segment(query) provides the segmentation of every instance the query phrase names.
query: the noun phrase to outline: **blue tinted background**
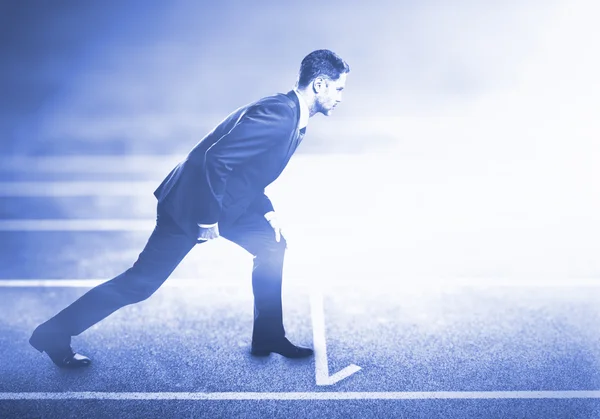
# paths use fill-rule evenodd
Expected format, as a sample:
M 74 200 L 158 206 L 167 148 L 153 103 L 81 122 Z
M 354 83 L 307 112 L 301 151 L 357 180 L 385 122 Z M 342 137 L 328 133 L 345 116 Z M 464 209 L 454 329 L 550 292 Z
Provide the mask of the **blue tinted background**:
M 82 377 L 58 374 L 46 359 L 25 344 L 33 328 L 84 292 L 86 286 L 12 286 L 18 280 L 106 280 L 129 268 L 144 244 L 155 218 L 154 188 L 180 158 L 231 110 L 257 98 L 292 88 L 301 59 L 313 49 L 330 48 L 351 64 L 344 101 L 331 117 L 315 116 L 292 163 L 268 192 L 284 224 L 290 247 L 286 261 L 286 325 L 294 342 L 310 345 L 312 336 L 309 293 L 322 290 L 331 374 L 353 363 L 363 368 L 331 391 L 405 391 L 598 390 L 598 297 L 600 217 L 600 129 L 597 115 L 600 108 L 598 5 L 591 1 L 300 1 L 0 1 L 0 281 L 1 391 L 317 391 L 314 364 L 290 365 L 274 357 L 259 365 L 247 355 L 251 320 L 250 257 L 223 240 L 193 253 L 179 266 L 174 279 L 191 279 L 195 286 L 163 289 L 145 303 L 127 308 L 75 340 L 75 348 L 92 357 L 98 368 Z M 270 400 L 259 405 L 226 403 L 208 406 L 269 417 L 278 406 L 301 417 L 325 412 L 330 417 L 396 412 L 398 417 L 465 417 L 465 404 L 445 400 L 412 405 L 403 401 L 333 404 L 308 402 L 298 405 Z M 514 412 L 543 417 L 573 417 L 587 406 L 576 401 L 516 401 L 467 403 L 474 413 L 503 418 Z M 92 406 L 66 401 L 55 417 L 80 417 L 84 407 L 92 415 L 122 417 L 125 401 Z M 206 404 L 192 403 L 164 410 L 162 403 L 133 404 L 156 416 L 167 411 L 174 417 L 201 414 Z M 2 404 L 6 410 L 21 406 L 21 416 L 40 416 L 49 404 Z M 578 417 L 595 417 L 590 410 Z

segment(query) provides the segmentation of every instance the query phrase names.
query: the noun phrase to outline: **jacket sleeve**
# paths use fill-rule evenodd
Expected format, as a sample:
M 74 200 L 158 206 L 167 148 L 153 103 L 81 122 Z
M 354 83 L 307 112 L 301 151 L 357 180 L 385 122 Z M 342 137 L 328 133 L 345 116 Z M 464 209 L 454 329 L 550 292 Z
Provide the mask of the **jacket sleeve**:
M 275 103 L 271 104 L 258 104 L 251 106 L 236 125 L 226 134 L 219 139 L 206 151 L 205 156 L 206 179 L 209 187 L 208 208 L 208 215 L 198 222 L 205 224 L 218 223 L 222 207 L 222 201 L 226 186 L 228 177 L 232 172 L 254 158 L 269 151 L 278 145 L 287 143 L 288 138 L 293 132 L 295 123 L 293 110 L 286 103 Z

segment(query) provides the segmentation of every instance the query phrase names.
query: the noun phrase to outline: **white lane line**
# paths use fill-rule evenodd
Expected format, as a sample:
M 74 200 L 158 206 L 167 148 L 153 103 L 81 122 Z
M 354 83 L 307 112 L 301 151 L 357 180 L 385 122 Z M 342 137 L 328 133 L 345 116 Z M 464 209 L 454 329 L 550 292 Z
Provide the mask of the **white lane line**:
M 102 279 L 6 279 L 0 280 L 0 288 L 77 288 L 81 287 L 88 288 L 94 287 L 110 279 L 111 278 L 106 278 Z M 208 284 L 206 282 L 199 279 L 168 279 L 161 287 L 199 287 L 206 288 Z M 219 283 L 219 287 L 223 285 L 223 283 Z
M 0 168 L 0 172 L 55 173 L 155 173 L 160 170 L 165 175 L 180 162 L 186 158 L 187 154 L 147 154 L 145 155 L 66 155 L 44 156 L 3 156 Z M 316 165 L 329 168 L 332 163 L 349 165 L 353 166 L 357 160 L 370 163 L 375 162 L 380 163 L 380 153 L 374 152 L 372 153 L 363 153 L 359 155 L 343 154 L 329 155 L 299 154 L 294 157 L 295 164 L 299 161 L 310 161 L 311 166 Z
M 412 400 L 435 399 L 600 399 L 600 390 L 592 390 L 590 391 L 449 391 L 425 392 L 282 392 L 147 392 L 11 392 L 0 393 L 0 400 Z
M 418 287 L 427 290 L 437 287 L 453 288 L 460 287 L 485 288 L 503 287 L 524 288 L 568 288 L 589 287 L 593 288 L 600 287 L 600 279 L 592 279 L 588 280 L 582 279 L 546 280 L 527 281 L 515 279 L 499 280 L 484 278 L 472 278 L 468 279 L 454 278 L 449 278 L 442 281 L 432 281 L 419 279 L 419 284 L 409 284 L 410 288 Z M 0 287 L 11 288 L 32 287 L 93 287 L 110 278 L 98 279 L 41 279 L 37 278 L 31 279 L 0 279 Z M 319 301 L 313 301 L 316 297 L 312 296 L 311 307 L 313 322 L 313 337 L 320 345 L 325 336 L 324 323 L 320 323 L 319 319 L 323 318 L 322 312 L 317 311 Z M 192 286 L 196 284 L 207 286 L 199 279 L 170 279 L 162 286 Z M 286 281 L 293 283 L 302 283 L 304 279 L 286 276 Z M 401 289 L 402 285 L 396 278 L 389 278 Z M 335 291 L 335 286 L 331 283 L 329 288 Z M 316 334 L 314 326 L 316 322 L 318 334 Z
M 133 232 L 138 231 L 150 231 L 154 228 L 156 221 L 152 219 L 14 219 L 0 219 L 0 231 L 84 231 L 129 231 Z
M 102 196 L 140 196 L 145 195 L 152 196 L 153 192 L 160 185 L 160 180 L 156 181 L 45 181 L 41 182 L 25 181 L 4 181 L 0 182 L 0 197 L 79 197 Z
M 173 155 L 145 155 L 115 156 L 107 155 L 43 156 L 35 157 L 21 156 L 7 157 L 3 158 L 1 169 L 5 171 L 25 172 L 68 173 L 73 172 L 96 173 L 125 173 L 154 172 L 159 168 L 167 168 L 172 167 L 185 158 L 185 155 Z
M 313 329 L 313 342 L 315 354 L 315 362 L 316 384 L 320 386 L 332 385 L 348 377 L 361 369 L 359 366 L 352 364 L 344 368 L 331 376 L 329 374 L 324 317 L 323 298 L 321 292 L 314 292 L 311 296 L 311 313 Z

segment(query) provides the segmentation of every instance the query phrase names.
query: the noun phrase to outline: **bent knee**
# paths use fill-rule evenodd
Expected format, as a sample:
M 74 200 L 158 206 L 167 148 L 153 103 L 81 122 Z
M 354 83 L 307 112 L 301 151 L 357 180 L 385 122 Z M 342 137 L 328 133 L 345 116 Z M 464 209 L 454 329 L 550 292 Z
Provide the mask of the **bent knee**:
M 279 242 L 273 241 L 266 244 L 259 249 L 254 256 L 254 258 L 259 260 L 268 262 L 269 261 L 278 262 L 282 260 L 285 254 L 286 248 L 286 242 L 283 236 Z
M 286 252 L 287 243 L 285 239 L 281 237 L 279 242 L 274 240 L 266 243 L 261 247 L 257 253 L 257 255 L 271 256 L 278 255 L 282 255 Z

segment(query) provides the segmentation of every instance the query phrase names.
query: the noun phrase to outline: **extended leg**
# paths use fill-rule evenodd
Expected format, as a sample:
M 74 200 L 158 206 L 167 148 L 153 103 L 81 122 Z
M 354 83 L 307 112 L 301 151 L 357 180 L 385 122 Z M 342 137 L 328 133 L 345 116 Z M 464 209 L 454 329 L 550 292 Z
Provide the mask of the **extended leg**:
M 159 214 L 156 226 L 145 247 L 131 268 L 114 278 L 92 289 L 46 322 L 37 327 L 29 341 L 36 349 L 47 352 L 57 365 L 70 367 L 63 361 L 66 356 L 72 361 L 73 352 L 70 347 L 71 337 L 79 334 L 124 306 L 145 300 L 153 294 L 165 281 L 180 262 L 197 242 L 188 236 L 165 214 Z
M 194 246 L 195 242 L 176 226 L 168 216 L 161 214 L 158 218 L 156 227 L 150 237 L 145 247 L 131 268 L 114 278 L 92 289 L 47 322 L 53 328 L 74 337 L 117 310 L 124 306 L 142 301 L 150 297 L 165 281 L 181 261 Z

